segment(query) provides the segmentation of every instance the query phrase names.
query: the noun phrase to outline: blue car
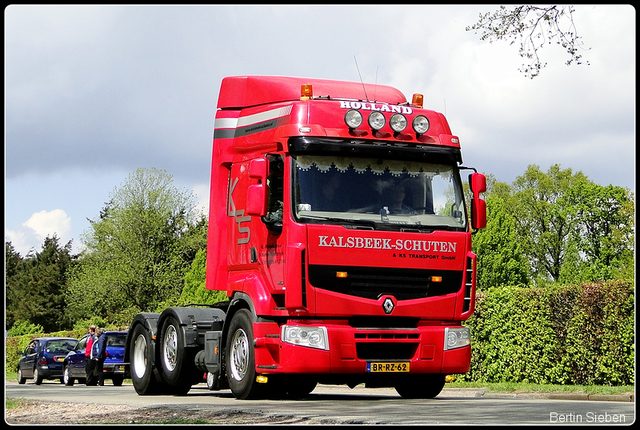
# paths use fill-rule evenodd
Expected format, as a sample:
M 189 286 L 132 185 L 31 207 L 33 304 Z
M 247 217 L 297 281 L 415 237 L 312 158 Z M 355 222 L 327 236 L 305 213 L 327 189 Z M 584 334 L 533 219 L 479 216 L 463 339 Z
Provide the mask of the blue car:
M 50 337 L 43 337 L 33 339 L 22 353 L 18 363 L 17 372 L 18 384 L 24 384 L 27 379 L 33 379 L 36 385 L 40 385 L 44 379 L 60 379 L 63 383 L 63 366 L 65 358 L 69 352 L 77 346 L 79 340 L 72 338 Z
M 103 334 L 107 336 L 106 343 L 106 352 L 107 356 L 103 365 L 103 369 L 104 379 L 112 379 L 114 386 L 121 386 L 126 375 L 124 370 L 129 368 L 124 361 L 124 353 L 127 331 L 108 331 Z M 68 353 L 64 359 L 63 366 L 63 383 L 68 386 L 74 385 L 76 380 L 80 383 L 86 383 L 86 372 L 85 367 L 86 359 L 85 352 L 89 334 L 82 337 L 73 350 Z

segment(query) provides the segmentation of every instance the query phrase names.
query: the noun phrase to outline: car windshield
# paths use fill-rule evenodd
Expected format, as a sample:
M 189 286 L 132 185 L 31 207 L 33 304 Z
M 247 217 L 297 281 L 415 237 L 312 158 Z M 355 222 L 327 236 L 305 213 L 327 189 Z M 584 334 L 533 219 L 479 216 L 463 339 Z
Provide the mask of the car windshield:
M 383 229 L 404 228 L 458 230 L 467 228 L 461 183 L 456 166 L 411 161 L 300 155 L 296 158 L 294 164 L 294 186 L 293 207 L 297 221 L 312 223 L 334 223 L 366 226 Z
M 77 341 L 75 340 L 52 340 L 47 342 L 45 350 L 50 353 L 58 354 L 67 353 L 75 348 Z
M 109 334 L 107 338 L 107 347 L 123 347 L 125 346 L 126 338 L 126 334 Z

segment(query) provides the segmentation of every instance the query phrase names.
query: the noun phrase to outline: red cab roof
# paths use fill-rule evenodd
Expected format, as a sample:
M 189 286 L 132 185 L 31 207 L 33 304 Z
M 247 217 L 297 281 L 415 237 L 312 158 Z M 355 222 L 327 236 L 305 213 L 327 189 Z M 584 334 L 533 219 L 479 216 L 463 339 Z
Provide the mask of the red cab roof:
M 306 84 L 313 85 L 313 97 L 328 96 L 332 99 L 373 101 L 391 104 L 399 104 L 406 103 L 406 98 L 400 91 L 392 87 L 383 85 L 365 84 L 358 82 L 341 81 L 309 78 L 270 76 L 237 76 L 223 78 L 218 101 L 218 109 L 236 109 L 270 103 L 300 100 L 301 94 L 301 85 Z

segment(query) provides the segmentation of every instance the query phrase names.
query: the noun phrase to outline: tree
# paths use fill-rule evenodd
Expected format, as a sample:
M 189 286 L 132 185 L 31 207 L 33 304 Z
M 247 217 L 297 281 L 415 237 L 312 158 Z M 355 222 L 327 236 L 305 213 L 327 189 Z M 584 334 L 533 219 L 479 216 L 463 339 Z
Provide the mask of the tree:
M 521 280 L 524 273 L 520 269 L 528 262 L 530 275 L 536 283 L 549 282 L 576 283 L 629 278 L 633 276 L 634 250 L 634 204 L 632 192 L 614 185 L 602 186 L 593 183 L 581 172 L 573 173 L 571 169 L 563 169 L 558 165 L 552 165 L 545 174 L 537 165 L 529 165 L 524 175 L 517 177 L 512 185 L 495 186 L 487 198 L 489 217 L 487 231 L 478 233 L 475 248 L 479 255 L 479 276 L 485 287 L 501 285 L 504 281 L 514 285 L 514 278 Z M 482 270 L 491 270 L 491 274 L 483 274 Z
M 580 267 L 580 272 L 587 281 L 596 281 L 612 279 L 616 277 L 624 277 L 625 272 L 632 274 L 633 262 L 634 224 L 634 207 L 633 196 L 631 192 L 621 187 L 611 185 L 603 186 L 589 182 L 579 184 L 569 191 L 568 198 L 575 207 L 576 219 L 579 231 L 579 248 L 584 257 L 584 262 Z
M 530 165 L 524 175 L 517 178 L 513 185 L 513 198 L 510 203 L 517 222 L 518 234 L 524 245 L 533 267 L 541 278 L 549 278 L 553 281 L 559 281 L 562 267 L 568 254 L 577 248 L 577 226 L 572 220 L 575 215 L 575 209 L 566 197 L 570 188 L 587 179 L 580 171 L 573 176 L 571 169 L 561 170 L 560 165 L 552 165 L 546 175 L 537 165 Z
M 181 294 L 185 275 L 198 250 L 206 246 L 206 219 L 195 210 L 194 198 L 190 191 L 180 190 L 172 185 L 172 176 L 162 170 L 141 168 L 130 174 L 122 186 L 113 191 L 108 202 L 97 220 L 90 220 L 90 228 L 83 236 L 86 248 L 81 263 L 71 278 L 69 296 L 72 313 L 76 318 L 85 318 L 95 315 L 117 320 L 121 313 L 128 315 L 136 311 L 152 311 L 161 303 L 175 303 Z
M 27 323 L 40 326 L 47 332 L 60 330 L 69 327 L 70 322 L 65 313 L 65 295 L 68 270 L 74 265 L 77 257 L 71 254 L 71 240 L 65 246 L 60 246 L 58 236 L 45 237 L 41 252 L 31 253 L 24 259 L 15 251 L 10 243 L 6 243 L 6 258 L 7 262 L 6 281 L 6 293 L 7 297 L 6 308 L 7 327 L 13 326 L 16 322 Z
M 213 304 L 217 302 L 228 300 L 226 295 L 226 291 L 207 290 L 205 286 L 206 280 L 206 250 L 202 249 L 198 251 L 190 269 L 185 276 L 185 284 L 178 305 L 185 306 L 192 304 Z
M 527 61 L 519 70 L 531 79 L 537 76 L 547 63 L 543 63 L 539 55 L 539 50 L 545 46 L 554 43 L 564 48 L 569 57 L 565 64 L 570 65 L 574 64 L 579 65 L 583 63 L 582 57 L 577 51 L 582 48 L 582 42 L 577 33 L 573 17 L 574 7 L 553 5 L 544 7 L 529 5 L 522 5 L 507 9 L 504 5 L 492 13 L 481 14 L 477 23 L 471 26 L 465 27 L 467 31 L 481 32 L 481 40 L 487 40 L 491 43 L 500 40 L 507 40 L 511 46 L 518 40 L 520 44 L 519 55 Z
M 477 279 L 478 289 L 483 290 L 496 286 L 524 286 L 530 283 L 529 267 L 528 261 L 523 253 L 521 241 L 519 239 L 516 228 L 516 221 L 512 214 L 506 209 L 507 202 L 504 196 L 509 194 L 509 185 L 501 183 L 497 183 L 492 186 L 492 193 L 486 197 L 488 219 L 486 228 L 477 232 L 473 242 L 474 251 L 477 255 Z

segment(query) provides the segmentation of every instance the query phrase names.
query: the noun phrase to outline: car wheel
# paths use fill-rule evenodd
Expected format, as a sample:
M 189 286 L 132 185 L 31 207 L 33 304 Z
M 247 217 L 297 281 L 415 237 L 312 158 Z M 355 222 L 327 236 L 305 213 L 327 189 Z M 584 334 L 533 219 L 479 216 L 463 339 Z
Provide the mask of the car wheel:
M 116 386 L 121 386 L 123 383 L 124 377 L 120 375 L 115 375 L 112 377 L 113 385 Z
M 67 386 L 73 386 L 74 384 L 74 380 L 70 375 L 70 370 L 68 366 L 65 366 L 64 368 L 63 379 L 63 383 Z
M 22 371 L 21 369 L 18 369 L 17 378 L 19 384 L 25 384 L 26 382 L 26 378 L 23 376 Z
M 206 380 L 207 388 L 210 390 L 215 390 L 216 388 L 217 383 L 217 379 L 215 374 L 211 372 L 207 372 Z
M 37 365 L 34 369 L 34 374 L 33 372 L 34 378 L 34 382 L 36 385 L 40 385 L 42 383 L 43 379 L 37 367 Z
M 142 325 L 136 325 L 131 336 L 130 347 L 130 358 L 131 378 L 136 392 L 141 395 L 151 395 L 159 393 L 159 384 L 156 380 L 153 374 L 153 369 L 151 365 L 152 360 L 151 335 Z
M 256 381 L 255 358 L 253 331 L 253 326 L 250 314 L 246 309 L 240 309 L 233 317 L 231 321 L 226 346 L 226 362 L 227 376 L 229 387 L 236 398 L 241 399 L 257 398 L 260 394 L 261 388 Z

